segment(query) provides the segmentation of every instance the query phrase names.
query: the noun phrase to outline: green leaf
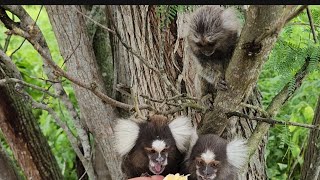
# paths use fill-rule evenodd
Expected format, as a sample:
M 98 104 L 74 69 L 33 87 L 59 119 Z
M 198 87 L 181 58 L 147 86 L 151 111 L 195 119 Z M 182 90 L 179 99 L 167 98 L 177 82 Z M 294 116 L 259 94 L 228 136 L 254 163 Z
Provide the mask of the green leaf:
M 303 115 L 307 121 L 308 122 L 312 122 L 312 120 L 314 116 L 314 111 L 312 107 L 310 106 L 306 106 L 308 107 L 305 107 L 303 111 Z

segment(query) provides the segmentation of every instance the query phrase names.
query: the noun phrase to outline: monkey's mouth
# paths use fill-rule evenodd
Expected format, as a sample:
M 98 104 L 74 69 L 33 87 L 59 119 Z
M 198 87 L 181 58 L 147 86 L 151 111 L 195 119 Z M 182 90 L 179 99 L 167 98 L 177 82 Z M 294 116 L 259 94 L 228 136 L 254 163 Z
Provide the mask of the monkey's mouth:
M 165 165 L 164 165 L 157 163 L 151 163 L 150 165 L 149 163 L 149 168 L 152 173 L 156 175 L 157 175 L 161 174 L 164 170 L 165 169 Z
M 214 180 L 216 176 L 215 175 L 207 176 L 197 175 L 197 180 Z

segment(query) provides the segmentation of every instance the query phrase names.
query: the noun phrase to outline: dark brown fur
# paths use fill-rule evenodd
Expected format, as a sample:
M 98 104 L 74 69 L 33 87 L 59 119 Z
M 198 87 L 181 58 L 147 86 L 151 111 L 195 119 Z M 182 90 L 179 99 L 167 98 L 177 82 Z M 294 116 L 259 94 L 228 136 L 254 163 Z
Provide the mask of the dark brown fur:
M 227 90 L 227 85 L 225 81 L 225 72 L 231 58 L 238 39 L 238 31 L 240 30 L 240 26 L 238 20 L 229 8 L 228 10 L 218 6 L 203 6 L 195 11 L 191 16 L 191 19 L 189 23 L 189 33 L 187 38 L 190 49 L 194 57 L 197 68 L 196 90 L 200 97 L 210 92 L 214 92 L 209 89 Z M 213 88 L 209 87 L 213 85 Z
M 151 117 L 150 116 L 149 121 L 145 122 L 139 124 L 140 130 L 138 138 L 136 144 L 130 152 L 124 158 L 122 165 L 122 169 L 125 174 L 130 178 L 137 177 L 141 176 L 141 174 L 146 173 L 152 175 L 152 172 L 150 171 L 148 166 L 149 160 L 147 156 L 147 153 L 144 148 L 147 147 L 151 147 L 153 140 L 159 139 L 164 140 L 166 144 L 170 146 L 168 157 L 168 164 L 165 169 L 160 175 L 174 174 L 179 172 L 179 167 L 183 158 L 182 153 L 177 149 L 176 144 L 168 125 L 167 119 L 163 116 L 156 116 L 158 115 Z
M 226 151 L 227 144 L 227 140 L 224 139 L 216 135 L 212 134 L 206 134 L 208 135 L 204 135 L 200 136 L 198 140 L 194 146 L 191 152 L 189 159 L 187 159 L 184 165 L 184 169 L 183 173 L 186 174 L 190 174 L 189 179 L 190 180 L 197 180 L 196 171 L 196 158 L 201 156 L 201 154 L 205 152 L 208 149 L 215 153 L 215 160 L 220 161 L 220 163 L 218 166 L 217 176 L 214 180 L 234 180 L 236 177 L 236 170 L 232 165 L 228 163 Z

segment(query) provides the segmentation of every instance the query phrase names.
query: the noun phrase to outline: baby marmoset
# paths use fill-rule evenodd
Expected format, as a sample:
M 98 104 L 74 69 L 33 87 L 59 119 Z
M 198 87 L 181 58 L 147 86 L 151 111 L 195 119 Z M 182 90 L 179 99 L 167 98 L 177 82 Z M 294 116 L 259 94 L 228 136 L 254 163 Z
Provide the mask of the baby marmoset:
M 236 45 L 241 27 L 238 19 L 233 9 L 225 9 L 219 6 L 207 6 L 203 6 L 194 11 L 191 15 L 189 23 L 189 30 L 187 38 L 190 50 L 197 68 L 197 72 L 195 82 L 196 93 L 200 98 L 208 93 L 212 93 L 216 90 L 227 90 L 227 85 L 224 79 L 226 69 L 231 58 Z

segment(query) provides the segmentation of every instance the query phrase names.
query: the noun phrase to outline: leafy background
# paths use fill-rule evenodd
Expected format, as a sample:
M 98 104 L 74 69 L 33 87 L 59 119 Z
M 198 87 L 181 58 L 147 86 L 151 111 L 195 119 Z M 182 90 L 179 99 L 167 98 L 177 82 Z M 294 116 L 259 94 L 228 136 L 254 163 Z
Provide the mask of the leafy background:
M 319 65 L 318 61 L 320 56 L 319 44 L 313 42 L 311 31 L 306 13 L 302 13 L 285 27 L 268 60 L 264 67 L 258 82 L 258 86 L 262 93 L 263 97 L 263 104 L 266 108 L 274 96 L 282 89 L 284 85 L 293 80 L 293 76 L 301 67 L 306 57 L 310 57 L 310 64 L 309 68 L 310 72 L 304 81 L 301 87 L 287 103 L 280 109 L 276 119 L 304 123 L 311 123 L 314 115 L 314 111 L 320 91 L 320 78 Z M 305 150 L 309 130 L 304 128 L 277 125 L 272 127 L 269 133 L 269 139 L 265 156 L 267 163 L 267 173 L 269 179 L 299 179 L 300 172 L 303 162 L 303 154 Z M 76 179 L 75 166 L 75 155 L 64 132 L 56 124 L 52 118 L 46 111 L 38 110 L 34 110 L 34 114 L 38 120 L 42 130 L 48 140 L 53 152 L 66 179 Z M 43 71 L 42 62 L 41 58 L 29 43 L 25 41 L 19 50 L 12 55 L 12 59 L 17 65 L 25 81 L 48 88 L 53 92 L 52 86 L 43 79 L 47 79 Z M 37 22 L 47 41 L 54 60 L 61 66 L 63 65 L 63 60 L 59 52 L 59 48 L 50 24 L 45 8 L 39 8 L 42 6 L 25 6 L 28 13 L 36 20 L 40 9 L 41 9 Z M 71 129 L 75 132 L 65 107 L 57 100 L 49 97 L 40 92 L 29 89 L 27 90 L 36 101 L 49 102 L 50 106 L 58 113 L 61 119 L 67 122 Z M 319 40 L 320 10 L 319 6 L 310 6 L 317 34 Z M 20 46 L 23 41 L 21 37 L 12 36 L 6 54 L 10 55 Z M 182 6 L 177 6 L 170 9 L 159 6 L 158 10 L 160 15 L 167 11 L 171 18 L 179 11 L 190 9 Z M 76 100 L 71 85 L 66 81 L 63 83 L 67 93 L 76 105 Z M 6 28 L 0 23 L 0 47 L 4 47 L 6 36 L 5 34 Z M 7 147 L 3 137 L 0 136 L 1 143 Z

